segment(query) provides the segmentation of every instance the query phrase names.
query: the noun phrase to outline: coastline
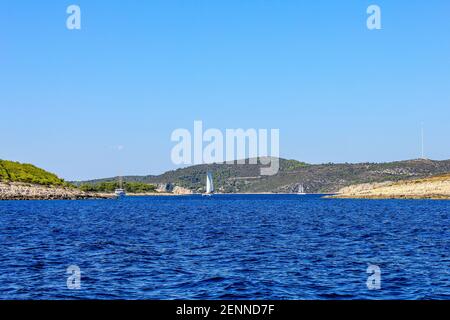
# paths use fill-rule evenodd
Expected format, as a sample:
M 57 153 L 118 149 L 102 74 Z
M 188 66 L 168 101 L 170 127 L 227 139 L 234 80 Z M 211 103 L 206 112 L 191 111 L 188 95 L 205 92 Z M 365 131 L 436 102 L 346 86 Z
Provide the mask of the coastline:
M 306 195 L 322 195 L 322 198 L 331 199 L 408 199 L 418 200 L 420 199 L 439 200 L 450 200 L 450 175 L 442 177 L 434 177 L 409 181 L 373 183 L 355 185 L 343 188 L 336 193 L 310 193 L 303 195 L 299 195 L 299 198 Z M 116 195 L 112 193 L 85 192 L 75 188 L 56 186 L 48 186 L 17 182 L 0 182 L 0 200 L 72 200 L 95 199 L 115 199 Z M 180 196 L 201 195 L 201 193 L 195 193 L 184 190 L 181 192 L 156 192 L 134 193 L 127 193 L 126 197 L 173 197 Z M 253 192 L 249 193 L 243 192 L 238 193 L 215 193 L 218 195 L 298 195 L 295 193 Z
M 323 198 L 332 199 L 356 199 L 379 200 L 450 200 L 450 196 L 440 195 L 425 195 L 427 196 L 419 195 L 394 195 L 390 196 L 384 195 L 335 195 L 333 196 L 327 196 Z
M 57 186 L 48 186 L 18 182 L 0 182 L 0 200 L 71 200 L 94 199 L 112 199 L 116 197 L 111 194 L 86 192 L 73 188 Z
M 450 200 L 450 174 L 447 174 L 420 179 L 392 182 L 370 183 L 355 185 L 343 188 L 335 195 L 326 198 L 349 199 L 420 199 L 443 200 Z
M 152 196 L 184 196 L 193 195 L 191 194 L 178 194 L 166 192 L 154 192 L 152 193 L 128 193 L 127 192 L 126 197 L 135 197 Z

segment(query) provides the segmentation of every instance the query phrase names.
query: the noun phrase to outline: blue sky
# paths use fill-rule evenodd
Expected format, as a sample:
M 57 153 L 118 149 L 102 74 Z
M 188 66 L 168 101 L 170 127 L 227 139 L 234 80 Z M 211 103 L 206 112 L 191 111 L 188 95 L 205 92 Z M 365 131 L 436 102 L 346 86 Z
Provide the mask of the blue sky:
M 206 128 L 280 128 L 281 156 L 314 163 L 336 162 L 388 161 L 415 158 L 420 156 L 420 123 L 424 122 L 426 141 L 426 156 L 433 159 L 450 159 L 450 2 L 445 0 L 417 1 L 270 1 L 266 0 L 164 1 L 7 1 L 0 5 L 0 85 L 1 137 L 0 158 L 32 163 L 54 172 L 67 179 L 84 179 L 126 174 L 156 174 L 174 167 L 170 158 L 172 130 L 179 128 L 192 129 L 194 120 L 202 120 Z M 366 9 L 371 4 L 380 5 L 382 12 L 382 30 L 369 31 L 366 27 Z M 81 30 L 67 30 L 66 25 L 66 7 L 75 3 L 81 7 Z M 121 152 L 116 149 L 118 145 L 125 146 Z

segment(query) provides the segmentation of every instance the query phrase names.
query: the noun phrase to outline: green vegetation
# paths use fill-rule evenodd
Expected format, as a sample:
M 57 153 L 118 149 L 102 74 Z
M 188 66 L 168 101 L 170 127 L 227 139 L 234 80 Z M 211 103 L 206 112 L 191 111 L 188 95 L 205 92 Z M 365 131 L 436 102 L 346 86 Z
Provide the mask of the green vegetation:
M 228 164 L 222 163 L 197 165 L 170 171 L 158 176 L 127 176 L 123 177 L 124 181 L 128 182 L 137 182 L 151 184 L 163 184 L 167 183 L 192 190 L 196 192 L 205 192 L 206 174 L 209 171 L 213 172 L 215 188 L 222 192 L 246 192 L 252 190 L 252 185 L 259 182 L 267 189 L 271 188 L 267 177 L 260 176 L 260 168 L 269 166 L 260 163 L 256 164 L 249 164 L 247 159 L 246 164 Z M 280 159 L 280 173 L 287 173 L 295 175 L 297 170 L 301 170 L 310 166 L 309 164 L 293 160 Z M 114 182 L 118 180 L 116 176 L 111 178 L 81 182 L 73 182 L 78 185 L 85 184 L 98 184 L 106 182 Z
M 91 192 L 101 192 L 112 193 L 116 189 L 120 187 L 118 182 L 111 181 L 113 182 L 102 182 L 94 184 L 83 184 L 79 187 L 82 191 Z M 125 182 L 122 187 L 129 193 L 139 193 L 156 192 L 156 187 L 155 185 L 137 182 Z
M 302 168 L 308 165 L 307 163 L 296 161 L 298 160 L 287 160 L 281 159 L 284 161 L 280 161 L 280 169 L 283 171 L 294 171 L 294 170 Z
M 39 168 L 33 165 L 29 164 L 22 164 L 18 162 L 14 162 L 5 160 L 0 160 L 0 181 L 7 182 L 20 182 L 51 186 L 66 186 L 64 187 L 71 186 L 62 179 L 58 178 L 56 175 Z
M 182 187 L 198 192 L 204 192 L 206 181 L 206 171 L 212 171 L 216 191 L 229 193 L 242 192 L 297 192 L 299 184 L 303 184 L 307 192 L 328 193 L 336 192 L 343 187 L 355 184 L 389 181 L 410 180 L 450 172 L 450 160 L 434 161 L 421 159 L 384 163 L 361 163 L 353 164 L 347 163 L 309 164 L 293 160 L 280 159 L 280 170 L 275 176 L 260 176 L 260 168 L 265 165 L 241 164 L 207 164 L 192 166 L 171 171 L 157 176 L 153 175 L 145 176 L 123 176 L 124 181 L 152 184 L 170 184 Z M 84 182 L 91 184 L 117 181 L 117 177 Z

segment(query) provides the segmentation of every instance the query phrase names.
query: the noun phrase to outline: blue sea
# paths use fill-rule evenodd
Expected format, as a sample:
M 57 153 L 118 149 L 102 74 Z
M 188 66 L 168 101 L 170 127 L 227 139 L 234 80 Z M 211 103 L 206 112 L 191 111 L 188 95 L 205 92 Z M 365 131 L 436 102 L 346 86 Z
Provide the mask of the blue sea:
M 169 197 L 128 197 L 117 200 L 50 201 L 0 201 L 0 299 L 450 299 L 450 201 L 416 200 L 348 200 L 324 199 L 317 195 L 216 195 L 212 197 L 191 196 Z M 68 266 L 78 266 L 80 271 L 79 289 L 68 288 Z M 379 267 L 378 289 L 369 290 L 367 268 L 371 265 Z

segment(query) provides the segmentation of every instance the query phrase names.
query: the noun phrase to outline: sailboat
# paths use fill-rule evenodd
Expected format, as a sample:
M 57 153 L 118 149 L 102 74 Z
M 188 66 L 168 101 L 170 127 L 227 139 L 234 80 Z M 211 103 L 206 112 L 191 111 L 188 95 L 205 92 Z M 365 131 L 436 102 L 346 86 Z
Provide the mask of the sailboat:
M 116 198 L 117 196 L 118 198 L 126 196 L 126 193 L 124 188 L 123 187 L 123 182 L 122 177 L 119 177 L 119 188 L 116 188 L 115 191 Z
M 212 174 L 211 172 L 207 172 L 206 181 L 206 190 L 205 194 L 202 195 L 205 196 L 212 196 L 212 195 L 214 192 L 214 187 Z
M 303 185 L 304 184 L 300 184 L 298 188 L 298 190 L 297 194 L 300 195 L 304 195 L 306 194 L 305 189 Z

